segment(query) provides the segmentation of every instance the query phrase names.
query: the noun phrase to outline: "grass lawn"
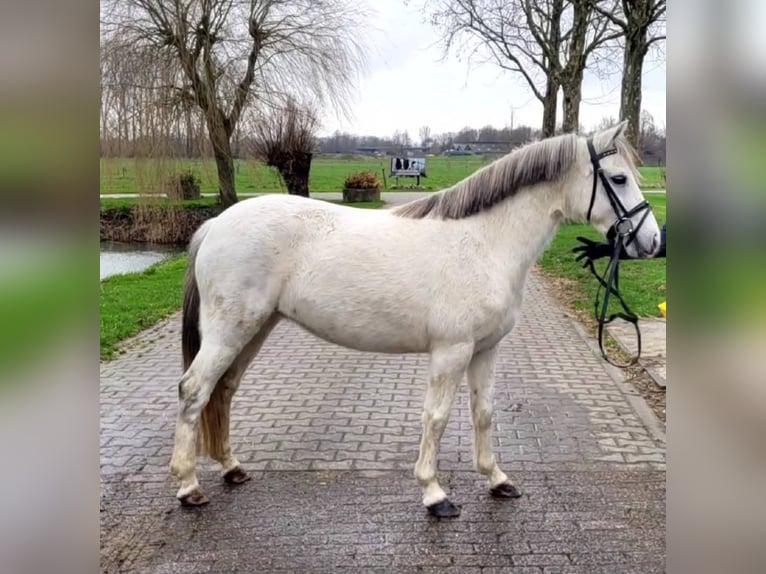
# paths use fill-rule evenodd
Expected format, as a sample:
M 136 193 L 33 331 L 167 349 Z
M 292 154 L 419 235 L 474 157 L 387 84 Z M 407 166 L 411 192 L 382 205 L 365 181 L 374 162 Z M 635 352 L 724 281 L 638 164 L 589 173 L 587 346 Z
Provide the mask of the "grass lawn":
M 576 236 L 584 236 L 594 240 L 603 240 L 602 236 L 589 225 L 577 224 L 564 224 L 559 229 L 551 244 L 539 259 L 539 265 L 544 272 L 564 278 L 571 290 L 572 304 L 575 308 L 592 313 L 594 299 L 598 284 L 589 271 L 576 262 L 571 249 L 579 244 Z M 630 308 L 639 316 L 662 316 L 657 305 L 666 299 L 666 259 L 652 260 L 624 260 L 620 262 L 620 291 Z M 650 202 L 659 225 L 666 221 L 666 195 L 646 193 L 646 199 Z M 596 263 L 597 270 L 602 273 L 609 259 L 605 258 Z M 620 306 L 615 300 L 614 307 L 609 307 L 615 310 Z
M 165 206 L 201 207 L 214 206 L 218 204 L 218 196 L 214 197 L 204 197 L 194 200 L 185 200 L 181 201 L 168 199 L 163 197 L 151 198 L 151 205 Z M 129 207 L 135 206 L 139 200 L 139 196 L 134 197 L 118 198 L 100 198 L 100 209 L 107 209 Z M 140 201 L 148 204 L 146 196 L 141 196 Z
M 118 342 L 149 327 L 179 308 L 182 302 L 182 287 L 186 264 L 186 256 L 181 256 L 172 260 L 156 264 L 142 272 L 117 275 L 105 279 L 101 282 L 100 303 L 100 353 L 102 359 L 109 359 L 114 355 Z
M 191 169 L 200 180 L 202 192 L 218 192 L 217 177 L 214 161 L 206 159 L 186 159 L 172 160 L 113 158 L 101 158 L 100 163 L 100 193 L 152 193 L 160 190 L 162 181 L 171 173 Z M 388 177 L 389 158 L 362 157 L 354 159 L 337 158 L 324 156 L 313 159 L 308 187 L 312 192 L 341 191 L 345 177 L 352 172 L 371 171 L 381 175 L 383 169 Z M 426 159 L 428 177 L 421 179 L 421 187 L 426 190 L 439 190 L 450 186 L 466 177 L 488 162 L 481 156 L 435 156 Z M 276 170 L 254 160 L 235 160 L 235 184 L 237 193 L 286 192 L 285 188 Z M 649 189 L 661 189 L 665 186 L 663 179 L 664 168 L 641 166 L 640 170 L 643 177 L 642 187 Z M 402 186 L 413 185 L 416 181 L 411 178 L 403 178 L 399 180 Z M 388 178 L 388 188 L 395 184 L 395 180 Z

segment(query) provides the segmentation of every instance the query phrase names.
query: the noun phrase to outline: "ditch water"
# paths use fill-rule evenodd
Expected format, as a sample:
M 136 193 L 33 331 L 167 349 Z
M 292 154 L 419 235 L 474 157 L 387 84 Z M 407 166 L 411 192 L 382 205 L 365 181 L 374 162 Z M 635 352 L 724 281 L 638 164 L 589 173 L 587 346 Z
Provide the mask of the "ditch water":
M 163 261 L 183 251 L 182 246 L 141 243 L 126 243 L 104 241 L 100 243 L 100 280 L 113 275 L 141 271 L 156 263 Z

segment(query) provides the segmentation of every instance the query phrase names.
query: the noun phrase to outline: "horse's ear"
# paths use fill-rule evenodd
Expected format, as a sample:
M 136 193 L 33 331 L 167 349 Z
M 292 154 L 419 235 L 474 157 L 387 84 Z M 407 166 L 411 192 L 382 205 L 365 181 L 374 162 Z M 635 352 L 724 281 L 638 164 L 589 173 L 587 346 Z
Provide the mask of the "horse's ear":
M 628 125 L 628 120 L 623 120 L 616 126 L 616 130 L 614 136 L 611 141 L 614 142 L 619 136 L 623 135 Z
M 623 134 L 628 124 L 628 120 L 623 120 L 606 131 L 609 134 L 608 139 L 609 144 L 613 143 L 615 140 Z
M 611 146 L 624 132 L 628 124 L 628 120 L 623 120 L 617 124 L 599 133 L 598 136 L 599 149 L 603 150 Z

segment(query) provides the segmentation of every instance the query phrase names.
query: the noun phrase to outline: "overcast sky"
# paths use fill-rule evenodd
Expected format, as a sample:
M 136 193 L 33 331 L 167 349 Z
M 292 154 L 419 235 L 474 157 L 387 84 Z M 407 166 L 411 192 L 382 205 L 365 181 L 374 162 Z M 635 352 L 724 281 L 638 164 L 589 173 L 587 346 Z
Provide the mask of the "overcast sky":
M 351 106 L 352 119 L 339 119 L 328 113 L 323 120 L 321 135 L 328 135 L 338 130 L 367 135 L 390 135 L 396 130 L 408 130 L 413 140 L 418 140 L 418 128 L 428 124 L 434 134 L 449 131 L 457 132 L 464 126 L 480 127 L 489 124 L 499 127 L 510 125 L 512 111 L 514 125 L 524 124 L 539 128 L 542 117 L 542 107 L 521 78 L 488 64 L 477 68 L 457 59 L 454 54 L 442 63 L 437 31 L 424 21 L 424 14 L 415 7 L 405 6 L 403 0 L 376 0 L 373 4 L 378 15 L 371 14 L 370 21 L 378 30 L 369 36 L 369 44 L 374 45 L 367 74 L 360 82 Z M 579 122 L 587 128 L 594 126 L 605 116 L 618 117 L 620 76 L 617 72 L 611 79 L 604 81 L 586 74 Z M 653 115 L 658 126 L 665 126 L 665 62 L 645 62 L 642 107 Z

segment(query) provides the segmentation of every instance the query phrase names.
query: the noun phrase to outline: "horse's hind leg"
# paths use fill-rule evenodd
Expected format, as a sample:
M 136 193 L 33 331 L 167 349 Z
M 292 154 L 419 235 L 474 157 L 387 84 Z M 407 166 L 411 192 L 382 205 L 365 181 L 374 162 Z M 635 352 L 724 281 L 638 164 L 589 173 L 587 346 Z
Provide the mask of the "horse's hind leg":
M 448 420 L 453 400 L 473 351 L 473 344 L 466 343 L 437 348 L 431 353 L 430 376 L 422 418 L 422 433 L 419 456 L 415 466 L 415 478 L 423 488 L 423 503 L 431 514 L 438 517 L 459 517 L 460 509 L 451 503 L 436 479 L 437 458 L 440 441 Z
M 208 500 L 197 482 L 195 469 L 201 412 L 208 402 L 218 381 L 230 367 L 236 359 L 241 347 L 231 347 L 211 338 L 205 338 L 201 343 L 200 349 L 190 366 L 184 374 L 178 386 L 179 398 L 179 407 L 175 433 L 175 442 L 171 465 L 171 471 L 181 482 L 176 496 L 183 504 L 195 506 L 205 504 Z
M 175 436 L 175 444 L 171 464 L 171 472 L 181 481 L 176 497 L 185 505 L 196 506 L 209 501 L 198 484 L 195 469 L 198 444 L 211 453 L 222 452 L 222 430 L 225 425 L 228 441 L 228 420 L 222 425 L 223 408 L 205 409 L 218 383 L 232 367 L 242 352 L 267 323 L 272 313 L 268 313 L 246 322 L 239 320 L 227 320 L 219 315 L 208 321 L 202 334 L 199 351 L 179 383 L 179 408 Z M 204 408 L 207 419 L 200 434 L 201 419 Z M 219 407 L 224 405 L 214 404 Z
M 513 498 L 521 496 L 518 490 L 503 471 L 499 468 L 491 446 L 491 427 L 493 412 L 493 404 L 497 347 L 475 354 L 468 367 L 467 376 L 470 393 L 470 403 L 473 425 L 473 445 L 474 465 L 477 471 L 488 477 L 491 494 L 496 497 Z
M 250 480 L 249 475 L 245 472 L 237 458 L 233 455 L 230 440 L 230 421 L 231 403 L 234 395 L 238 389 L 243 375 L 259 351 L 271 331 L 278 322 L 280 318 L 275 313 L 241 352 L 232 365 L 226 372 L 216 386 L 210 398 L 210 405 L 215 401 L 221 402 L 218 411 L 220 415 L 219 420 L 214 422 L 220 426 L 220 440 L 221 448 L 209 454 L 222 465 L 222 476 L 227 484 L 240 484 Z

